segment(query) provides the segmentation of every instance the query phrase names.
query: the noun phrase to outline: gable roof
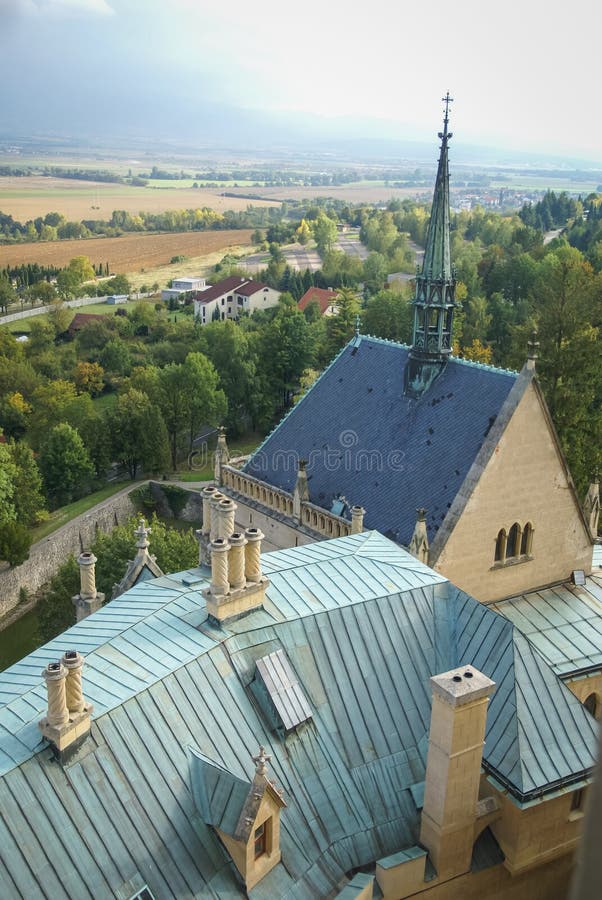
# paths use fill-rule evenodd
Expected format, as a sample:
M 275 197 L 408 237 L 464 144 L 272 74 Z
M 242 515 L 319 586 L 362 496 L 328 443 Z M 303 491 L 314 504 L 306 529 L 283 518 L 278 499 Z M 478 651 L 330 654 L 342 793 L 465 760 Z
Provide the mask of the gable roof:
M 303 311 L 313 301 L 318 303 L 322 314 L 324 314 L 329 307 L 336 302 L 337 292 L 315 287 L 310 287 L 301 298 L 298 303 L 298 308 Z
M 311 503 L 330 510 L 333 498 L 342 493 L 350 504 L 365 507 L 365 524 L 408 546 L 414 529 L 417 507 L 427 509 L 427 531 L 431 542 L 445 518 L 517 378 L 517 373 L 452 358 L 429 390 L 418 399 L 404 396 L 404 372 L 410 348 L 400 344 L 364 336 L 350 342 L 247 462 L 245 471 L 261 480 L 292 493 L 298 466 L 291 464 L 291 453 L 305 459 Z
M 142 583 L 0 675 L 0 804 L 0 879 L 15 895 L 34 900 L 51 892 L 81 896 L 83 884 L 95 898 L 113 898 L 136 873 L 162 898 L 192 895 L 241 896 L 236 870 L 207 820 L 230 827 L 240 798 L 249 786 L 250 759 L 261 742 L 272 757 L 270 772 L 283 788 L 287 808 L 281 817 L 282 865 L 278 865 L 250 892 L 253 898 L 329 896 L 349 871 L 414 844 L 419 815 L 411 791 L 424 780 L 431 704 L 429 677 L 460 664 L 472 663 L 498 684 L 489 708 L 484 767 L 519 798 L 571 783 L 591 769 L 596 751 L 596 723 L 510 623 L 466 595 L 396 545 L 373 532 L 266 554 L 261 563 L 270 580 L 265 607 L 220 629 L 209 624 L 201 591 L 209 574 L 197 569 Z M 60 770 L 37 740 L 37 724 L 46 704 L 40 669 L 69 646 L 85 651 L 84 694 L 95 705 L 91 735 L 68 767 Z M 275 737 L 248 689 L 258 659 L 280 648 L 287 655 L 312 708 L 312 721 L 283 739 Z M 206 788 L 195 784 L 193 759 L 201 760 Z
M 236 289 L 236 293 L 245 296 L 251 296 L 258 291 L 262 291 L 266 288 L 268 288 L 267 284 L 254 281 L 249 281 L 240 287 Z
M 240 288 L 250 280 L 240 276 L 231 276 L 209 287 L 199 293 L 198 298 L 199 302 L 204 303 L 212 301 L 221 297 L 225 294 L 235 291 L 240 292 Z
M 81 329 L 94 321 L 104 320 L 105 316 L 101 314 L 80 313 L 76 313 L 71 321 L 67 330 L 71 334 Z

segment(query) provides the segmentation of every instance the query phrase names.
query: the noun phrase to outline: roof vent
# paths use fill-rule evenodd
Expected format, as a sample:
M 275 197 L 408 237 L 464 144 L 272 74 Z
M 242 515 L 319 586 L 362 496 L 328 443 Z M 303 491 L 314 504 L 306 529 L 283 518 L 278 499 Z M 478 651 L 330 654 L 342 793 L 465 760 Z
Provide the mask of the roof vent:
M 278 650 L 256 661 L 255 677 L 250 686 L 252 691 L 268 720 L 272 729 L 283 736 L 291 732 L 298 726 L 312 718 L 312 711 L 308 700 L 283 649 Z

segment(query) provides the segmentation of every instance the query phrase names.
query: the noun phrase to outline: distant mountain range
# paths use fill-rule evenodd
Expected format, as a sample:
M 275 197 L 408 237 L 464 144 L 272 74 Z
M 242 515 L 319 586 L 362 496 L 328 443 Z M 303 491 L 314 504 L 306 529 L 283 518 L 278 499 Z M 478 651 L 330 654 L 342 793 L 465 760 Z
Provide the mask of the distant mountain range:
M 175 103 L 168 116 L 161 114 L 145 97 L 133 112 L 129 109 L 93 110 L 84 106 L 66 120 L 57 107 L 29 109 L 28 120 L 35 123 L 35 132 L 25 133 L 22 114 L 5 109 L 0 114 L 0 141 L 42 145 L 47 142 L 57 147 L 115 149 L 175 154 L 297 161 L 304 158 L 342 164 L 370 163 L 387 165 L 432 166 L 436 163 L 436 134 L 421 134 L 393 120 L 350 116 L 327 118 L 309 114 L 244 109 L 198 101 L 191 104 Z M 551 153 L 482 146 L 454 141 L 452 148 L 454 165 L 489 166 L 533 169 L 602 170 L 602 162 Z

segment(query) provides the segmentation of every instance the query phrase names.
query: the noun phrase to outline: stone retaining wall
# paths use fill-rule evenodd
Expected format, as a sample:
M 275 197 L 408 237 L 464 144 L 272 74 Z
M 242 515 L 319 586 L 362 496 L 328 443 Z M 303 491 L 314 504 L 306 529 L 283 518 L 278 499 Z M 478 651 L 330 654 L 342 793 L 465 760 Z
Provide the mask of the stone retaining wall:
M 78 555 L 82 549 L 87 549 L 94 541 L 97 531 L 108 532 L 116 525 L 125 523 L 136 511 L 128 493 L 122 493 L 110 498 L 88 512 L 83 514 L 31 547 L 29 559 L 20 566 L 0 572 L 0 616 L 4 616 L 19 603 L 19 589 L 24 586 L 30 594 L 43 586 L 56 572 L 60 566 L 71 554 Z

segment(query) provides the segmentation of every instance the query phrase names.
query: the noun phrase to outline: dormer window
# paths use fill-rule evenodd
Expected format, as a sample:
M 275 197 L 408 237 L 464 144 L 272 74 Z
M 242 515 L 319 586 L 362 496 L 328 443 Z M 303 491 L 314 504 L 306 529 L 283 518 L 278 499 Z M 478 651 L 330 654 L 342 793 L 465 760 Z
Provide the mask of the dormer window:
M 212 827 L 243 878 L 247 892 L 251 890 L 258 882 L 280 862 L 280 812 L 286 806 L 281 792 L 267 777 L 267 764 L 271 758 L 261 746 L 258 755 L 253 758 L 256 769 L 252 782 L 239 777 L 196 751 L 192 750 L 191 780 L 195 802 L 204 822 Z

